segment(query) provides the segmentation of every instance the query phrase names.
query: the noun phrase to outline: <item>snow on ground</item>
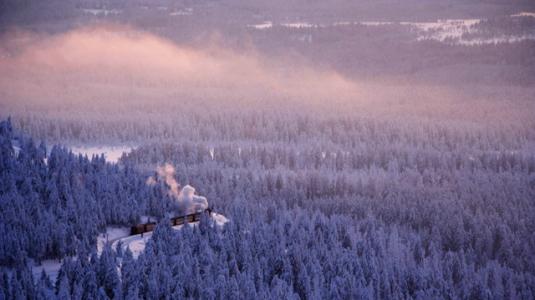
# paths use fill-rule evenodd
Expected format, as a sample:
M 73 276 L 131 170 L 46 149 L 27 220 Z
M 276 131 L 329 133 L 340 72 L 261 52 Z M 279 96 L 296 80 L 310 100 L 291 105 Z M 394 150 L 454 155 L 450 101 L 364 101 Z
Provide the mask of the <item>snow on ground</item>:
M 486 38 L 478 38 L 472 35 L 479 33 L 478 25 L 483 19 L 439 19 L 439 20 L 428 22 L 396 22 L 374 21 L 340 21 L 329 24 L 316 24 L 305 22 L 283 23 L 275 24 L 270 21 L 252 25 L 247 25 L 247 27 L 259 30 L 266 30 L 271 29 L 277 26 L 282 27 L 296 29 L 304 29 L 334 27 L 349 26 L 364 26 L 368 27 L 391 26 L 405 26 L 415 33 L 416 37 L 416 41 L 424 41 L 431 40 L 449 44 L 469 46 L 509 43 L 514 43 L 529 40 L 535 40 L 535 32 L 527 34 L 519 35 L 512 34 L 495 36 Z M 535 13 L 531 12 L 523 12 L 509 16 L 511 17 L 535 17 Z M 301 41 L 311 42 L 311 38 L 300 38 Z
M 511 17 L 534 17 L 535 19 L 535 12 L 522 12 L 515 14 L 511 15 Z
M 107 227 L 105 233 L 100 234 L 97 238 L 97 249 L 98 253 L 101 253 L 104 248 L 104 247 L 107 242 L 112 242 L 115 240 L 128 236 L 130 233 L 130 229 L 127 227 Z
M 122 248 L 124 252 L 128 247 L 132 253 L 134 258 L 137 258 L 144 250 L 147 243 L 150 239 L 152 235 L 152 232 L 149 232 L 142 235 L 141 234 L 129 236 L 115 240 L 112 244 L 112 248 L 116 249 L 120 241 L 122 244 Z M 211 213 L 211 217 L 216 225 L 220 227 L 224 226 L 230 220 L 223 215 L 215 213 Z M 172 226 L 174 230 L 179 230 L 185 225 Z M 189 226 L 195 227 L 199 222 L 189 223 Z
M 308 28 L 315 28 L 322 27 L 322 25 L 307 23 L 309 22 L 296 22 L 292 23 L 284 23 L 280 24 L 282 27 L 291 28 L 303 29 Z
M 122 250 L 125 251 L 128 247 L 132 253 L 134 258 L 137 258 L 144 250 L 147 243 L 150 239 L 152 235 L 152 232 L 148 232 L 143 235 L 137 235 L 131 236 L 115 241 L 112 245 L 112 249 L 117 249 L 120 240 L 122 244 Z M 172 227 L 177 230 L 181 228 L 183 225 L 178 226 Z M 194 224 L 189 224 L 192 226 Z
M 116 249 L 120 241 L 124 252 L 128 247 L 132 253 L 134 258 L 137 258 L 144 250 L 147 243 L 152 236 L 153 232 L 148 232 L 141 235 L 141 234 L 129 236 L 122 238 L 118 239 L 112 243 L 112 249 Z M 180 230 L 184 225 L 173 226 L 173 229 Z M 199 222 L 189 223 L 191 227 L 195 226 Z
M 186 8 L 178 10 L 169 13 L 170 16 L 191 16 L 193 13 L 193 8 Z
M 117 15 L 121 13 L 121 11 L 116 9 L 82 9 L 83 12 L 87 14 L 91 14 L 95 16 L 99 16 L 101 15 L 105 16 L 112 15 Z
M 486 38 L 484 39 L 480 38 L 470 39 L 471 40 L 460 39 L 457 43 L 461 45 L 471 46 L 482 45 L 493 45 L 507 43 L 516 43 L 524 41 L 535 40 L 535 34 L 526 34 L 524 35 L 503 35 L 490 38 Z
M 464 34 L 477 32 L 474 27 L 482 21 L 478 19 L 449 19 L 445 20 L 438 20 L 435 22 L 400 22 L 401 25 L 409 26 L 415 30 L 418 36 L 417 41 L 428 40 L 435 40 L 441 42 L 445 42 L 448 40 L 460 40 Z
M 259 23 L 260 24 L 247 25 L 247 27 L 248 27 L 260 30 L 267 29 L 269 29 L 273 27 L 273 23 L 270 21 L 265 21 L 267 22 Z
M 535 40 L 535 33 L 519 35 L 511 34 L 501 34 L 496 36 L 484 38 L 479 38 L 474 36 L 470 36 L 470 34 L 476 34 L 480 31 L 476 26 L 481 23 L 482 19 L 448 19 L 444 20 L 438 20 L 435 22 L 401 22 L 398 24 L 405 26 L 409 26 L 417 35 L 416 41 L 434 40 L 443 43 L 448 43 L 458 45 L 470 46 L 485 45 L 491 45 L 507 43 L 515 43 L 530 40 Z M 531 16 L 524 14 L 520 14 L 517 16 Z
M 32 273 L 35 280 L 39 279 L 41 275 L 43 270 L 47 274 L 54 283 L 57 277 L 62 263 L 61 260 L 45 260 L 41 262 L 41 265 L 32 267 Z
M 362 22 L 356 22 L 355 24 L 366 26 L 370 26 L 372 27 L 379 26 L 383 26 L 395 24 L 391 22 L 375 21 L 364 21 Z
M 530 40 L 535 40 L 535 33 L 531 34 L 516 35 L 514 34 L 503 34 L 486 38 L 482 38 L 466 36 L 466 34 L 477 34 L 478 30 L 477 25 L 482 21 L 479 19 L 451 19 L 447 20 L 439 20 L 436 22 L 425 22 L 421 23 L 409 22 L 402 22 L 401 25 L 411 26 L 418 34 L 417 41 L 433 40 L 445 43 L 449 43 L 466 46 L 491 45 L 507 43 L 515 43 Z M 527 15 L 518 15 L 522 17 Z
M 142 235 L 134 235 L 130 236 L 130 229 L 127 227 L 107 227 L 106 232 L 97 236 L 97 253 L 100 254 L 103 250 L 106 243 L 111 241 L 113 250 L 114 248 L 115 250 L 120 240 L 124 251 L 128 246 L 136 259 L 143 251 L 144 251 L 146 244 L 150 239 L 152 235 L 152 231 Z M 61 260 L 44 260 L 40 265 L 32 266 L 32 271 L 34 278 L 39 279 L 43 270 L 45 271 L 53 282 L 55 281 L 58 275 L 62 262 Z M 230 220 L 221 214 L 213 213 L 212 212 L 211 217 L 216 225 L 220 227 L 224 226 Z M 182 225 L 173 226 L 174 230 L 179 230 L 184 226 Z M 189 223 L 189 226 L 196 226 L 199 222 Z
M 130 232 L 129 228 L 123 227 L 108 227 L 105 233 L 101 234 L 97 237 L 97 250 L 100 255 L 107 241 L 113 241 L 120 238 L 128 236 Z M 62 260 L 43 260 L 41 265 L 37 265 L 32 267 L 32 272 L 35 279 L 40 278 L 43 269 L 54 283 L 57 277 L 62 264 Z
M 90 158 L 94 155 L 98 155 L 103 154 L 108 162 L 117 162 L 123 153 L 128 153 L 134 148 L 130 146 L 85 146 L 77 147 L 79 146 L 74 146 L 70 147 L 73 153 L 79 154 L 86 155 Z
M 19 157 L 18 156 L 19 154 L 22 149 L 21 150 L 20 143 L 18 141 L 14 140 L 12 140 L 12 146 L 15 156 Z
M 288 28 L 300 29 L 313 28 L 323 27 L 323 25 L 314 24 L 306 22 L 293 22 L 291 23 L 281 23 L 276 25 L 278 26 Z M 272 21 L 266 21 L 261 23 L 255 24 L 247 25 L 247 27 L 252 28 L 259 30 L 271 29 L 274 25 Z

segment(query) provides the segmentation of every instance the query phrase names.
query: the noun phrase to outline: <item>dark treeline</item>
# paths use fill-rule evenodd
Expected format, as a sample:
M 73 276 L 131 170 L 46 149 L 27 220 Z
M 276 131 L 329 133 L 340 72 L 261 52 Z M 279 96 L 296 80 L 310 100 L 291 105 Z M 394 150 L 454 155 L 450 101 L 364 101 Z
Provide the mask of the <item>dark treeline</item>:
M 535 292 L 535 240 L 532 233 L 535 229 L 535 159 L 532 152 L 533 132 L 529 124 L 499 127 L 448 123 L 404 123 L 357 120 L 322 121 L 317 118 L 293 118 L 265 119 L 260 117 L 242 119 L 214 118 L 214 124 L 200 128 L 192 122 L 189 142 L 148 144 L 122 157 L 118 165 L 109 164 L 97 157 L 90 159 L 74 155 L 57 146 L 47 155 L 43 147 L 13 133 L 9 122 L 2 122 L 2 229 L 4 233 L 2 246 L 3 284 L 2 292 L 7 298 L 28 297 L 33 298 L 68 297 L 87 299 L 104 298 L 281 298 L 321 299 L 376 298 L 385 299 L 416 298 L 531 299 Z M 144 182 L 156 166 L 166 162 L 175 166 L 179 183 L 194 185 L 217 211 L 225 214 L 232 221 L 220 229 L 206 219 L 197 227 L 176 232 L 161 224 L 140 258 L 108 248 L 100 256 L 95 253 L 94 241 L 99 230 L 110 224 L 129 224 L 143 214 L 162 215 L 169 208 L 163 183 L 152 189 Z M 55 283 L 44 274 L 41 279 L 32 277 L 28 261 L 66 256 L 63 265 Z M 14 248 L 26 250 L 14 258 Z M 34 247 L 37 241 L 46 247 Z

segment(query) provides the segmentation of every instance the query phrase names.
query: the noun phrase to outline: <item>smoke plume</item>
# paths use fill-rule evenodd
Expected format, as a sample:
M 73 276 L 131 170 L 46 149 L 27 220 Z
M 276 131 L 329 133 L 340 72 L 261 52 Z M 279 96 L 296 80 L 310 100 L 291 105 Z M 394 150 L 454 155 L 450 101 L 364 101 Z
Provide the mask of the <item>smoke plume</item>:
M 178 199 L 180 195 L 179 189 L 180 187 L 179 183 L 176 181 L 174 176 L 175 174 L 175 169 L 172 165 L 168 164 L 159 167 L 157 167 L 157 173 L 160 178 L 163 179 L 169 188 L 168 192 L 170 196 L 176 199 Z
M 183 45 L 147 32 L 124 26 L 110 25 L 99 25 L 80 28 L 67 32 L 51 35 L 22 32 L 11 32 L 0 35 L 0 117 L 12 116 L 18 118 L 32 116 L 57 122 L 74 123 L 88 128 L 98 124 L 112 123 L 121 126 L 125 123 L 154 128 L 155 132 L 160 133 L 155 125 L 170 122 L 191 111 L 200 111 L 206 114 L 230 111 L 269 110 L 321 114 L 327 116 L 377 116 L 389 119 L 406 118 L 422 115 L 426 118 L 447 119 L 453 118 L 473 122 L 500 122 L 531 119 L 533 92 L 498 87 L 476 92 L 446 87 L 408 84 L 401 79 L 374 78 L 365 80 L 343 76 L 331 69 L 319 67 L 313 62 L 280 57 L 272 57 L 252 49 L 232 50 L 211 41 L 204 44 Z M 523 99 L 519 109 L 512 110 L 510 103 L 502 99 Z M 500 100 L 489 103 L 489 99 Z
M 310 103 L 322 99 L 337 99 L 357 96 L 356 85 L 333 71 L 320 70 L 288 61 L 270 59 L 251 49 L 236 52 L 211 41 L 201 46 L 180 45 L 150 33 L 123 26 L 111 25 L 100 25 L 76 29 L 69 32 L 53 35 L 41 35 L 25 32 L 12 32 L 0 38 L 0 73 L 7 76 L 0 76 L 0 94 L 10 105 L 25 104 L 36 104 L 61 108 L 91 105 L 92 109 L 107 111 L 138 103 L 149 104 L 160 107 L 164 104 L 182 104 L 188 101 L 242 102 L 255 103 L 304 99 Z
M 206 197 L 199 196 L 195 195 L 195 188 L 189 185 L 184 186 L 179 192 L 180 185 L 175 178 L 175 168 L 169 164 L 165 164 L 165 165 L 157 167 L 157 179 L 152 176 L 147 179 L 147 184 L 152 185 L 156 184 L 158 180 L 163 180 L 169 188 L 168 195 L 174 199 L 180 211 L 182 211 L 188 214 L 200 211 L 203 211 L 208 208 L 208 202 Z

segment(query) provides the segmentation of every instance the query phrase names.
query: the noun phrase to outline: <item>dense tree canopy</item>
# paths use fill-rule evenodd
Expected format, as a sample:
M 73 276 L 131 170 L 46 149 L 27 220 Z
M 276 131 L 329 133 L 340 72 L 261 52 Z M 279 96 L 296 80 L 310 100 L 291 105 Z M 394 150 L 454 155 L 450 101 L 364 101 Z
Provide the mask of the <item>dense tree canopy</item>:
M 28 297 L 32 298 L 69 297 L 86 299 L 107 298 L 299 298 L 303 299 L 400 298 L 520 298 L 529 299 L 535 294 L 535 241 L 532 233 L 535 228 L 535 157 L 521 150 L 522 139 L 533 134 L 527 128 L 524 135 L 511 129 L 480 131 L 442 125 L 411 127 L 373 121 L 346 121 L 324 123 L 304 120 L 295 122 L 301 136 L 312 138 L 328 133 L 331 139 L 315 143 L 303 138 L 288 138 L 290 142 L 281 142 L 283 131 L 265 130 L 279 134 L 269 137 L 257 133 L 276 125 L 267 120 L 260 122 L 251 140 L 221 136 L 207 141 L 147 144 L 124 156 L 119 164 L 106 163 L 103 157 L 86 158 L 59 146 L 48 149 L 13 131 L 10 120 L 1 123 L 1 229 L 2 294 L 7 298 Z M 176 165 L 178 182 L 191 184 L 210 199 L 210 204 L 232 220 L 221 229 L 205 217 L 197 227 L 174 231 L 163 219 L 142 255 L 135 259 L 129 250 L 116 252 L 109 245 L 100 256 L 95 253 L 95 239 L 99 231 L 112 224 L 130 225 L 145 214 L 162 217 L 171 207 L 165 184 L 147 185 L 146 179 L 163 161 Z M 56 280 L 31 275 L 30 262 L 53 257 L 66 257 Z

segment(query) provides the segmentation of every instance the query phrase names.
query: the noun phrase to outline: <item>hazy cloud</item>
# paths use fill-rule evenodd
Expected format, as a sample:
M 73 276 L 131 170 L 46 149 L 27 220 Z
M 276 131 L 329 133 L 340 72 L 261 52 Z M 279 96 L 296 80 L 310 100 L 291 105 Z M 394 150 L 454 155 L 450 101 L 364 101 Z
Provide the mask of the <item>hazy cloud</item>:
M 339 113 L 359 112 L 368 115 L 372 112 L 384 115 L 388 118 L 412 116 L 419 113 L 433 118 L 454 117 L 471 121 L 503 118 L 516 120 L 527 117 L 527 109 L 516 109 L 514 115 L 502 98 L 527 99 L 531 96 L 522 90 L 487 87 L 484 92 L 440 86 L 428 86 L 405 82 L 403 78 L 393 79 L 377 78 L 364 81 L 344 77 L 334 71 L 318 68 L 313 62 L 293 61 L 288 58 L 270 58 L 251 49 L 231 50 L 213 42 L 192 46 L 181 45 L 150 33 L 119 25 L 102 25 L 81 28 L 65 33 L 50 35 L 15 31 L 2 35 L 0 46 L 0 108 L 4 114 L 23 115 L 33 112 L 40 117 L 52 118 L 56 121 L 71 118 L 78 120 L 81 113 L 86 120 L 96 119 L 108 122 L 129 118 L 139 123 L 141 115 L 152 122 L 163 122 L 192 107 L 201 107 L 203 111 L 218 111 L 222 105 L 227 109 L 245 110 L 250 108 L 288 106 L 297 107 L 297 113 L 312 108 L 318 113 L 330 112 Z M 500 99 L 489 105 L 488 99 Z
M 0 84 L 6 98 L 30 101 L 44 101 L 70 104 L 87 101 L 106 99 L 109 105 L 125 101 L 148 100 L 182 101 L 186 98 L 251 101 L 306 99 L 311 102 L 316 99 L 355 97 L 357 90 L 355 84 L 332 71 L 321 71 L 301 65 L 267 59 L 251 49 L 238 53 L 211 43 L 195 47 L 179 45 L 149 33 L 122 26 L 99 26 L 84 28 L 56 35 L 42 36 L 25 32 L 14 32 L 3 37 L 0 65 L 2 74 Z
M 157 184 L 157 179 L 163 180 L 169 188 L 168 192 L 169 196 L 173 198 L 178 205 L 179 209 L 189 214 L 195 212 L 204 210 L 208 208 L 208 202 L 206 197 L 195 195 L 195 188 L 189 185 L 187 185 L 180 189 L 180 185 L 175 178 L 175 168 L 169 164 L 165 164 L 156 168 L 158 178 L 151 176 L 147 179 L 146 184 L 151 185 Z

